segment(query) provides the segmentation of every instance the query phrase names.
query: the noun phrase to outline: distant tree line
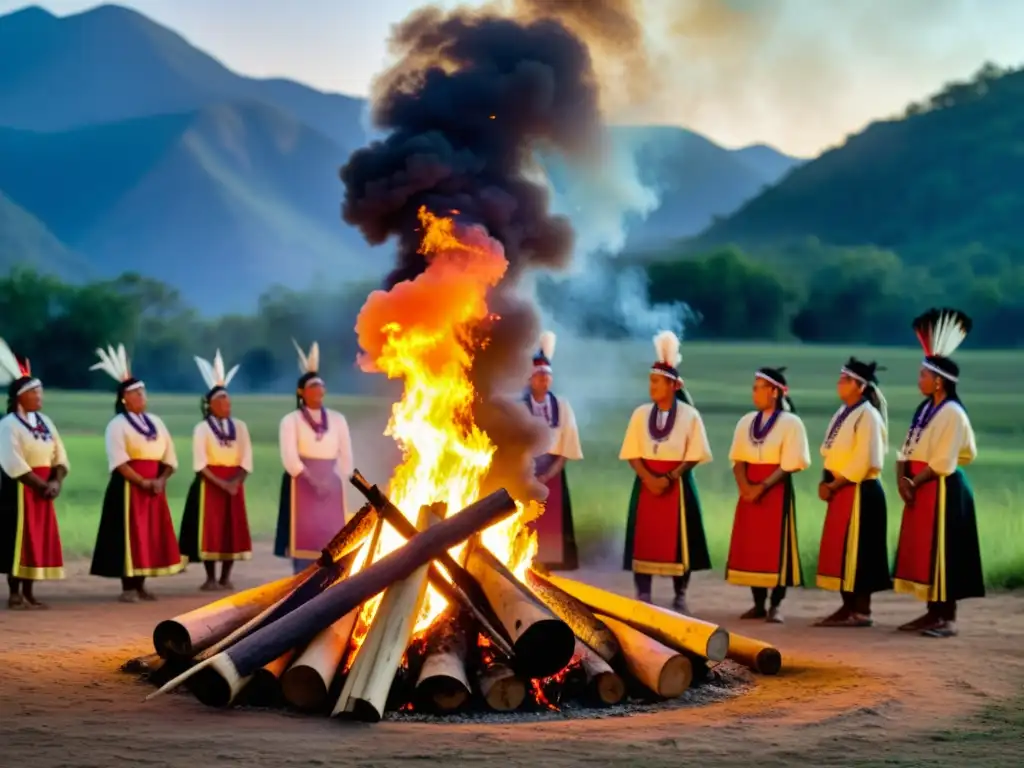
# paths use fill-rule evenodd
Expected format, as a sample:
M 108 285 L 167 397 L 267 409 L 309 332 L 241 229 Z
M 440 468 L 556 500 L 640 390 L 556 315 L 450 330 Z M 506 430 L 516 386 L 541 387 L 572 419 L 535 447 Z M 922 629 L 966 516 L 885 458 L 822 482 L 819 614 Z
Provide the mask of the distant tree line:
M 29 357 L 34 371 L 51 387 L 75 389 L 109 388 L 111 384 L 102 374 L 90 371 L 97 347 L 123 342 L 130 353 L 133 372 L 163 391 L 193 392 L 203 387 L 192 356 L 211 357 L 219 347 L 228 364 L 241 363 L 236 386 L 247 391 L 287 391 L 299 374 L 292 339 L 307 348 L 314 339 L 320 343 L 323 368 L 332 388 L 351 392 L 381 385 L 377 380 L 355 371 L 356 343 L 353 330 L 359 309 L 373 285 L 353 284 L 341 288 L 307 292 L 275 288 L 261 296 L 254 314 L 204 318 L 182 300 L 177 291 L 158 281 L 132 274 L 97 283 L 69 284 L 32 270 L 16 268 L 0 279 L 0 334 L 16 353 Z
M 692 338 L 800 340 L 813 343 L 908 344 L 908 324 L 915 314 L 932 305 L 954 305 L 966 311 L 976 320 L 971 347 L 1012 348 L 1024 346 L 1024 261 L 1019 254 L 997 253 L 981 246 L 953 249 L 924 260 L 906 260 L 893 252 L 870 247 L 831 248 L 812 238 L 786 248 L 762 249 L 749 253 L 730 246 L 699 255 L 666 253 L 647 264 L 650 300 L 656 304 L 687 303 L 698 320 L 686 333 Z

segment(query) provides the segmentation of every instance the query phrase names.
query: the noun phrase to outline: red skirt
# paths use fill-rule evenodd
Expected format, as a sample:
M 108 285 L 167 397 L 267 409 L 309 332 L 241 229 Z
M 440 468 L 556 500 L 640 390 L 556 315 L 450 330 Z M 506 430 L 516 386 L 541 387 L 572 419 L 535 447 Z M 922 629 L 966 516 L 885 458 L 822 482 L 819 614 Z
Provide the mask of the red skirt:
M 680 576 L 691 571 L 708 570 L 711 566 L 702 520 L 700 506 L 691 472 L 688 472 L 662 495 L 653 494 L 637 477 L 635 481 L 630 506 L 623 566 L 637 573 L 664 576 Z M 645 460 L 643 462 L 648 470 L 656 474 L 665 474 L 679 466 L 679 461 Z
M 108 484 L 90 574 L 108 577 L 150 577 L 176 574 L 183 570 L 185 561 L 180 552 L 166 495 L 149 493 L 128 482 L 119 472 L 114 471 Z M 128 465 L 144 479 L 155 479 L 161 472 L 161 463 L 154 460 L 131 460 Z
M 548 494 L 542 514 L 535 520 L 530 523 L 530 528 L 537 534 L 538 550 L 534 560 L 550 570 L 575 570 L 578 566 L 578 553 L 575 539 L 570 496 L 566 478 L 565 467 L 546 483 Z M 546 454 L 535 460 L 535 470 L 538 474 L 547 470 L 558 457 L 551 454 Z
M 62 548 L 54 503 L 23 483 L 4 475 L 0 483 L 4 491 L 0 495 L 0 516 L 4 521 L 4 532 L 0 537 L 0 573 L 6 573 L 15 578 L 34 580 L 55 580 L 64 578 Z M 36 476 L 45 481 L 49 480 L 52 471 L 52 467 L 36 467 L 31 470 Z
M 244 484 L 235 496 L 206 481 L 201 473 L 197 473 L 188 494 L 180 528 L 179 545 L 182 555 L 191 561 L 222 561 L 251 559 L 252 543 L 248 524 Z M 218 478 L 226 480 L 236 475 L 239 467 L 207 466 L 208 470 Z
M 917 487 L 913 503 L 904 506 L 893 581 L 895 591 L 913 595 L 922 601 L 941 602 L 984 596 L 985 591 L 973 493 L 965 474 L 959 469 L 951 475 L 941 477 Z M 916 475 L 927 466 L 924 462 L 909 462 L 910 475 Z
M 737 502 L 726 570 L 726 580 L 733 584 L 765 588 L 802 585 L 801 564 L 797 542 L 795 507 L 791 476 L 787 475 L 785 479 L 772 487 L 756 503 L 741 499 Z M 747 482 L 758 483 L 765 481 L 780 467 L 776 464 L 746 464 Z
M 857 484 L 845 485 L 829 499 L 820 543 L 816 583 L 819 588 L 849 593 L 868 594 L 891 589 L 887 549 L 887 516 L 885 494 L 878 479 L 869 479 Z M 826 472 L 822 481 L 831 482 L 834 476 Z

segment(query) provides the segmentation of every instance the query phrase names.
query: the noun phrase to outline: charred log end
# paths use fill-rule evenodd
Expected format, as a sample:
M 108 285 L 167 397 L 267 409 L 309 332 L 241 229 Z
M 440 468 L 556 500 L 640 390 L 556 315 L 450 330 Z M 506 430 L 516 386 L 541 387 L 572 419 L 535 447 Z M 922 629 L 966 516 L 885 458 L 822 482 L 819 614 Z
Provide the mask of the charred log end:
M 298 665 L 290 668 L 282 677 L 280 681 L 280 689 L 284 698 L 296 708 L 306 712 L 313 712 L 320 711 L 326 708 L 328 703 L 328 692 L 319 673 L 310 666 Z
M 575 647 L 575 636 L 569 626 L 559 619 L 552 618 L 534 622 L 518 639 L 514 644 L 515 658 L 514 664 L 517 673 L 529 679 L 537 679 L 549 677 L 558 673 L 568 665 L 572 658 Z
M 444 676 L 436 676 L 423 681 L 417 688 L 416 697 L 420 708 L 441 713 L 449 713 L 464 706 L 469 697 L 469 692 L 462 681 L 452 677 Z
M 669 659 L 662 669 L 659 676 L 657 694 L 667 699 L 679 697 L 692 683 L 693 676 L 692 665 L 687 657 L 679 655 Z
M 166 659 L 170 658 L 185 659 L 191 658 L 194 654 L 190 633 L 184 625 L 171 619 L 163 621 L 156 625 L 153 632 L 153 643 L 156 653 Z
M 245 703 L 251 706 L 273 708 L 283 707 L 285 703 L 280 680 L 270 669 L 261 668 L 254 672 L 251 679 L 244 692 Z
M 355 699 L 351 714 L 352 719 L 362 722 L 377 723 L 382 719 L 382 714 L 370 703 L 360 699 Z
M 196 697 L 203 704 L 211 707 L 224 708 L 230 705 L 234 697 L 233 687 L 230 681 L 219 671 L 212 666 L 207 666 L 187 680 L 186 686 Z
M 782 664 L 782 657 L 780 652 L 774 648 L 764 648 L 759 651 L 755 657 L 756 671 L 764 675 L 775 675 L 780 672 Z
M 729 633 L 721 628 L 717 628 L 710 636 L 707 641 L 707 646 L 705 656 L 711 661 L 718 662 L 725 659 L 729 650 Z
M 620 703 L 626 697 L 626 686 L 624 681 L 619 675 L 612 672 L 598 674 L 593 681 L 594 699 L 599 703 L 605 706 L 612 706 Z

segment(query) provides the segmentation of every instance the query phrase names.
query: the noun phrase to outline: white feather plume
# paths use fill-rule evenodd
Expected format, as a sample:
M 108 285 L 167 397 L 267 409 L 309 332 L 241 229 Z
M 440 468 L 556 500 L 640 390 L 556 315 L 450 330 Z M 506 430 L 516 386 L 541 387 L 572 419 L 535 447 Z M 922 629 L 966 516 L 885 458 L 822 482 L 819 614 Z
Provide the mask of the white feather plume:
M 195 355 L 194 359 L 202 377 L 208 389 L 219 387 L 227 388 L 240 366 L 236 364 L 226 374 L 224 361 L 219 349 L 216 352 L 212 363 Z
M 318 343 L 314 341 L 311 346 L 307 355 L 293 338 L 293 344 L 298 354 L 299 369 L 302 374 L 309 373 L 317 373 L 319 369 L 320 355 Z
M 966 338 L 967 330 L 963 326 L 958 315 L 951 312 L 942 312 L 933 330 L 932 345 L 934 355 L 944 357 L 950 357 Z
M 0 385 L 7 385 L 11 382 L 21 377 L 21 368 L 16 357 L 4 340 L 0 338 Z
M 673 367 L 677 367 L 681 361 L 680 346 L 680 339 L 671 331 L 665 330 L 658 333 L 653 339 L 657 357 L 657 361 L 669 365 Z
M 116 349 L 109 344 L 105 350 L 101 348 L 95 349 L 100 361 L 91 366 L 89 370 L 99 370 L 104 372 L 119 383 L 131 378 L 129 362 L 125 348 L 123 344 L 119 344 Z
M 553 359 L 556 343 L 556 335 L 551 331 L 545 331 L 540 334 L 539 343 L 540 350 L 544 356 L 550 363 Z

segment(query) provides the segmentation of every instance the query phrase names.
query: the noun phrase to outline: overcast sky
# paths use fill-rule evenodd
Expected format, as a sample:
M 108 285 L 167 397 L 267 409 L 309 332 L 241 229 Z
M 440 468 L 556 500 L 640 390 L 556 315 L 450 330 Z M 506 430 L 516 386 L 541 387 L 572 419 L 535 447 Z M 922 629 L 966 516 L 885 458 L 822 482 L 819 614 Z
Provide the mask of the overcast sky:
M 969 75 L 985 60 L 1014 65 L 1024 63 L 1024 0 L 642 0 L 650 4 L 715 6 L 732 14 L 724 28 L 687 32 L 683 39 L 657 40 L 672 76 L 653 101 L 610 117 L 685 125 L 729 147 L 764 142 L 795 155 L 811 156 L 876 118 L 898 114 L 908 102 L 923 97 L 947 81 Z M 386 64 L 388 28 L 422 3 L 415 0 L 123 0 L 120 4 L 133 7 L 179 33 L 241 74 L 290 77 L 324 90 L 366 95 L 372 77 Z M 52 0 L 36 3 L 61 16 L 97 5 L 83 0 Z M 21 0 L 0 0 L 0 14 L 26 5 Z M 664 25 L 647 24 L 650 37 L 663 36 Z M 434 4 L 454 6 L 453 0 Z

